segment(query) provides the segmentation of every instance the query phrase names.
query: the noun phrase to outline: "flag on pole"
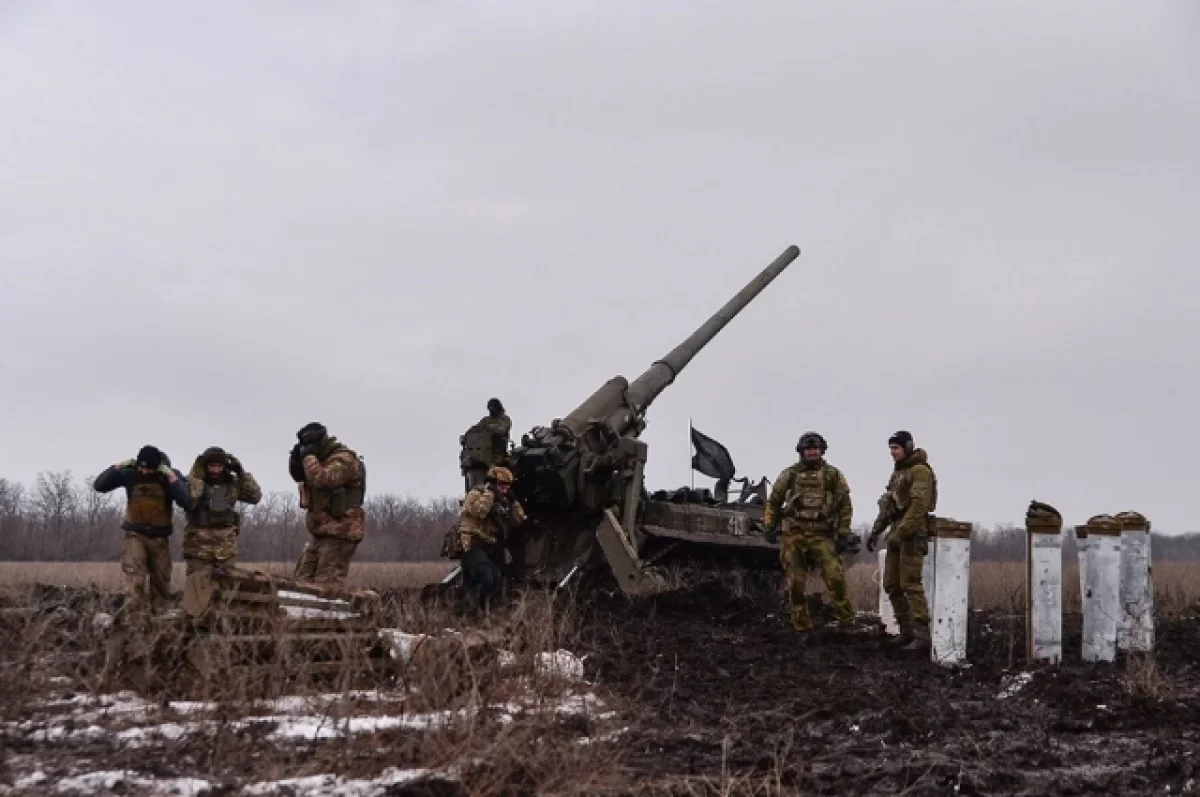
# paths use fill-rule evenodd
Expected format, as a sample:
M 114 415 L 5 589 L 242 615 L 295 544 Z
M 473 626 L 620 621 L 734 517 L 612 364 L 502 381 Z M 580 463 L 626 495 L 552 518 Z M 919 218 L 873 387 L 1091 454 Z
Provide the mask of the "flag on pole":
M 722 444 L 691 427 L 690 432 L 692 444 L 695 450 L 691 463 L 694 470 L 712 478 L 720 480 L 729 480 L 733 478 L 736 469 L 729 452 Z

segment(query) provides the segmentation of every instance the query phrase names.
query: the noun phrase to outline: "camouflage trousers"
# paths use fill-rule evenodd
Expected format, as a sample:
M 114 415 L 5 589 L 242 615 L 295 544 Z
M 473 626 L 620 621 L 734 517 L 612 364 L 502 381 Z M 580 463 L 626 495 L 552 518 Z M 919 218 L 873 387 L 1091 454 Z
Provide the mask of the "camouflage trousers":
M 236 562 L 237 541 L 239 529 L 235 527 L 219 529 L 193 527 L 189 525 L 184 530 L 182 552 L 185 562 L 187 575 L 191 575 L 201 569 L 207 570 L 217 563 L 232 567 Z
M 168 538 L 155 538 L 133 532 L 126 532 L 120 561 L 123 578 L 123 586 L 126 614 L 130 617 L 145 617 L 148 612 L 172 600 L 171 588 L 172 564 Z
M 785 575 L 791 622 L 795 629 L 805 631 L 813 629 L 812 622 L 808 608 L 805 592 L 807 573 L 810 567 L 819 568 L 840 626 L 853 623 L 854 615 L 848 599 L 848 593 L 843 565 L 836 552 L 833 532 L 809 530 L 785 530 L 781 537 L 780 559 Z
M 883 587 L 891 602 L 898 625 L 904 630 L 913 625 L 928 627 L 930 620 L 923 583 L 923 560 L 928 551 L 928 537 L 922 533 L 902 540 L 888 539 L 883 580 Z
M 313 537 L 306 545 L 296 566 L 294 577 L 299 580 L 335 586 L 342 586 L 347 578 L 351 560 L 359 543 L 332 537 Z

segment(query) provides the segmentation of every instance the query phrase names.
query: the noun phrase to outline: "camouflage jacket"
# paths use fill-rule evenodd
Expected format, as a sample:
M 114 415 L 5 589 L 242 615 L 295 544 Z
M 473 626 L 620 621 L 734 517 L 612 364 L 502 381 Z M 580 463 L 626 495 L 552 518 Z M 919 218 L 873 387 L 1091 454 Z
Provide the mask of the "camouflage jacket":
M 467 492 L 460 511 L 459 528 L 462 551 L 469 551 L 474 544 L 494 544 L 500 541 L 502 528 L 502 524 L 509 528 L 520 525 L 527 517 L 520 503 L 514 498 L 508 498 L 508 509 L 505 513 L 497 502 L 497 494 L 486 485 L 480 485 Z
M 354 500 L 341 517 L 336 517 L 328 503 L 329 494 L 341 488 L 361 494 L 365 489 L 365 469 L 362 462 L 354 451 L 335 443 L 333 452 L 321 459 L 314 455 L 305 456 L 302 465 L 305 475 L 305 481 L 302 488 L 307 496 L 304 502 L 306 510 L 306 528 L 315 537 L 330 537 L 357 542 L 362 540 L 365 534 L 365 513 L 360 501 Z
M 507 449 L 512 425 L 511 420 L 507 414 L 502 413 L 499 417 L 493 417 L 489 414 L 481 419 L 477 425 L 479 429 L 487 431 L 491 434 L 492 452 L 492 464 L 499 464 L 503 462 L 507 453 Z
M 928 532 L 928 516 L 937 509 L 937 477 L 929 465 L 926 452 L 922 449 L 917 449 L 912 453 L 896 463 L 884 494 L 880 499 L 881 514 L 893 528 L 891 536 L 897 539 L 904 539 Z
M 853 510 L 848 483 L 841 471 L 823 460 L 818 468 L 807 469 L 803 463 L 797 463 L 783 470 L 773 486 L 764 511 L 764 523 L 770 527 L 778 516 L 793 524 L 821 526 L 842 536 L 850 535 Z

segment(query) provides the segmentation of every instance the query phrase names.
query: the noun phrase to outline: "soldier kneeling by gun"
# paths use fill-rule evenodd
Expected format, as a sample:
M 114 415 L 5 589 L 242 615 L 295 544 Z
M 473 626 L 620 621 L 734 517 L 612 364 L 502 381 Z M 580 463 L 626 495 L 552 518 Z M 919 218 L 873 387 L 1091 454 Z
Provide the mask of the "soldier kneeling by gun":
M 472 613 L 480 613 L 501 588 L 507 552 L 505 547 L 509 530 L 521 524 L 526 518 L 525 512 L 518 501 L 510 495 L 514 476 L 506 467 L 494 466 L 487 471 L 485 483 L 474 487 L 467 492 L 460 513 L 457 538 L 466 588 L 466 609 Z

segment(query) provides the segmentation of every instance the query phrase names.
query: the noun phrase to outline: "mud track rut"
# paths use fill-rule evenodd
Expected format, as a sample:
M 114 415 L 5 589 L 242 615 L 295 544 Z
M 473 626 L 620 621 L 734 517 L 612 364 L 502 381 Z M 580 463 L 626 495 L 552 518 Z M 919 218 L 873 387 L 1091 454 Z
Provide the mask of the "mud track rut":
M 1091 666 L 1079 663 L 1079 618 L 1067 618 L 1066 663 L 1058 668 L 1039 668 L 1024 677 L 1023 618 L 973 613 L 967 667 L 953 670 L 901 656 L 870 636 L 818 631 L 806 645 L 788 625 L 781 601 L 731 597 L 716 587 L 699 593 L 670 595 L 639 607 L 595 605 L 585 633 L 595 653 L 594 672 L 604 688 L 625 696 L 637 715 L 623 746 L 625 772 L 648 794 L 1095 794 L 1200 793 L 1200 669 L 1192 662 L 1200 646 L 1200 619 L 1160 621 L 1157 660 L 1151 671 L 1140 661 Z

